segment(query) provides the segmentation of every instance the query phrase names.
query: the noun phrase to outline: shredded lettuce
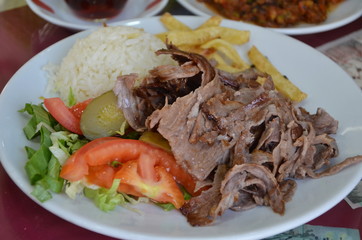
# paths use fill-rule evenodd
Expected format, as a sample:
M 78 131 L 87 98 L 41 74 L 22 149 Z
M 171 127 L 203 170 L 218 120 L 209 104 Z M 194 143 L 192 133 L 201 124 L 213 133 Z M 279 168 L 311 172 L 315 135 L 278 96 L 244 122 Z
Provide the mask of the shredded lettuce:
M 139 197 L 136 199 L 132 197 L 131 196 L 124 193 L 121 193 L 127 201 L 128 202 L 133 205 L 135 205 L 141 203 L 149 203 L 150 201 L 150 199 L 146 197 Z
M 120 179 L 115 179 L 110 189 L 104 188 L 93 189 L 86 187 L 84 189 L 84 195 L 89 198 L 93 200 L 96 206 L 103 211 L 107 212 L 115 209 L 117 205 L 125 205 L 127 202 L 123 195 L 122 194 L 117 192 L 118 187 L 120 183 Z
M 52 197 L 51 193 L 48 191 L 49 187 L 46 182 L 42 179 L 36 183 L 36 184 L 33 191 L 31 193 L 33 196 L 37 198 L 40 202 L 44 202 L 51 199 Z
M 119 130 L 115 132 L 118 134 L 122 136 L 126 133 L 126 131 L 129 126 L 128 122 L 127 121 L 123 121 L 121 125 Z
M 30 158 L 28 158 L 28 160 L 25 165 L 25 169 L 28 176 L 31 184 L 35 185 L 37 181 L 41 179 L 46 175 L 47 171 L 47 166 L 49 161 L 51 157 L 51 153 L 47 147 L 43 145 L 38 149 L 40 150 L 36 150 L 32 149 L 33 153 L 34 152 Z
M 67 98 L 68 102 L 68 107 L 74 106 L 77 102 L 77 101 L 74 95 L 72 88 L 70 87 L 69 95 L 68 96 L 68 100 Z
M 27 103 L 23 109 L 19 111 L 27 113 L 32 116 L 23 129 L 24 133 L 28 140 L 38 140 L 40 144 L 39 149 L 34 149 L 28 146 L 24 146 L 28 159 L 25 165 L 25 170 L 31 184 L 34 188 L 31 194 L 42 202 L 46 201 L 52 198 L 51 192 L 58 193 L 62 191 L 64 184 L 64 180 L 59 175 L 61 168 L 61 166 L 69 156 L 87 142 L 86 140 L 80 140 L 78 135 L 65 131 L 59 124 L 44 108 L 41 104 L 37 105 Z
M 130 207 L 129 204 L 134 205 L 141 203 L 148 203 L 150 202 L 149 198 L 143 197 L 139 197 L 136 199 L 124 193 L 118 192 L 117 191 L 119 185 L 121 180 L 115 178 L 110 189 L 104 188 L 99 188 L 93 189 L 85 186 L 83 192 L 85 196 L 93 201 L 98 208 L 103 211 L 108 212 L 113 210 L 119 205 L 127 209 L 135 212 L 140 213 L 138 210 Z
M 59 162 L 60 162 L 62 166 L 65 162 L 70 156 L 72 154 L 89 141 L 83 139 L 79 139 L 79 135 L 65 131 L 57 131 L 59 132 L 54 132 L 50 134 L 50 139 L 52 144 L 49 148 L 49 149 L 53 155 L 57 158 Z
M 52 128 L 54 128 L 57 124 L 56 120 L 47 112 L 41 104 L 37 105 L 27 103 L 24 108 L 19 111 L 21 112 L 25 112 L 32 116 L 25 127 L 23 129 L 24 133 L 28 140 L 30 140 L 40 135 L 40 129 L 42 129 L 42 126 L 38 127 L 39 124 L 44 124 L 51 127 Z
M 192 195 L 188 192 L 187 191 L 182 185 L 181 188 L 181 189 L 183 193 L 184 198 L 186 201 L 191 199 L 192 197 Z
M 171 203 L 159 203 L 155 202 L 155 205 L 159 206 L 161 208 L 165 211 L 170 211 L 176 209 L 176 207 Z
M 65 187 L 65 192 L 69 198 L 74 199 L 75 199 L 78 194 L 82 192 L 85 186 L 81 180 L 73 182 L 67 182 L 66 186 Z

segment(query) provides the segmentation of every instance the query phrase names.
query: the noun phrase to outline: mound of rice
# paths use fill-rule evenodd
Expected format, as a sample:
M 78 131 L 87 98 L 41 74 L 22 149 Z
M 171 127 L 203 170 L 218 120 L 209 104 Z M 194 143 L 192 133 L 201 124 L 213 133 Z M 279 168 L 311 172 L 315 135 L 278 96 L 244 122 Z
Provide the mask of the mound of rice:
M 92 97 L 96 97 L 103 93 L 112 89 L 118 76 L 133 73 L 139 74 L 140 78 L 144 77 L 148 72 L 152 68 L 159 65 L 172 64 L 173 60 L 168 56 L 164 55 L 156 56 L 155 51 L 166 47 L 164 43 L 152 34 L 147 33 L 140 29 L 124 26 L 110 26 L 100 28 L 93 32 L 87 37 L 82 39 L 78 39 L 74 45 L 62 61 L 60 65 L 53 69 L 53 75 L 49 80 L 48 89 L 58 94 L 65 101 L 67 100 L 71 89 L 77 101 L 82 101 Z

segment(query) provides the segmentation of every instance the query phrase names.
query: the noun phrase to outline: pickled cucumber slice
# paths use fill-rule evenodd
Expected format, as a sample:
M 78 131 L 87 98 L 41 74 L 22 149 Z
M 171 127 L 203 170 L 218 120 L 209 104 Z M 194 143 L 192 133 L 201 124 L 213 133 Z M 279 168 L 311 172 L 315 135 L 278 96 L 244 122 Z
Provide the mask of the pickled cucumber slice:
M 139 139 L 140 140 L 148 143 L 161 148 L 167 151 L 171 152 L 171 148 L 167 140 L 160 134 L 157 132 L 147 131 L 143 133 Z
M 82 114 L 80 124 L 81 129 L 85 137 L 91 140 L 102 137 L 113 136 L 116 132 L 124 130 L 128 126 L 124 116 L 122 110 L 117 107 L 117 98 L 113 91 L 109 91 L 93 99 L 86 108 Z

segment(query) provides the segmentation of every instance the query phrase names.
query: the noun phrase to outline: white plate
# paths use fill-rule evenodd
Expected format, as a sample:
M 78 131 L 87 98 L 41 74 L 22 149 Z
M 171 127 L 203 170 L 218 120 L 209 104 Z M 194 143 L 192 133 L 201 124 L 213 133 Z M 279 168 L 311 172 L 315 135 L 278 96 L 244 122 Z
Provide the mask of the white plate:
M 64 27 L 75 30 L 84 30 L 92 28 L 101 26 L 103 23 L 88 21 L 80 18 L 75 15 L 72 11 L 66 4 L 64 0 L 41 0 L 46 4 L 53 9 L 54 13 L 52 13 L 42 8 L 37 5 L 31 0 L 25 0 L 32 11 L 42 18 L 56 25 Z M 147 17 L 153 16 L 160 12 L 167 4 L 169 0 L 129 0 L 120 14 L 113 18 L 106 23 L 112 24 L 128 19 Z
M 276 215 L 269 207 L 260 207 L 240 213 L 228 211 L 211 227 L 191 227 L 178 211 L 166 212 L 153 205 L 139 205 L 142 215 L 120 208 L 110 213 L 102 212 L 86 199 L 80 198 L 74 201 L 62 194 L 54 195 L 52 200 L 40 205 L 60 217 L 77 225 L 102 234 L 118 238 L 151 240 L 170 239 L 261 239 L 294 228 L 319 216 L 337 204 L 349 193 L 362 177 L 362 164 L 348 168 L 333 176 L 315 180 L 298 181 L 298 188 L 292 201 L 286 204 L 285 216 Z M 275 65 L 278 69 L 309 95 L 302 105 L 313 114 L 319 105 L 327 110 L 330 114 L 340 121 L 338 133 L 336 137 L 340 150 L 340 156 L 334 160 L 339 162 L 346 157 L 361 154 L 362 130 L 362 93 L 350 77 L 335 63 L 314 49 L 287 36 L 255 26 L 232 21 L 224 20 L 222 25 L 233 28 L 251 30 L 251 41 L 243 47 L 247 49 L 254 43 Z M 12 179 L 30 198 L 35 199 L 29 194 L 32 190 L 24 170 L 26 156 L 23 147 L 29 144 L 21 130 L 29 118 L 18 112 L 27 102 L 39 103 L 47 82 L 42 67 L 50 62 L 58 64 L 76 40 L 89 34 L 89 31 L 81 32 L 65 39 L 44 50 L 29 61 L 12 77 L 0 96 L 0 158 L 5 169 Z M 165 31 L 157 17 L 137 19 L 121 22 L 125 25 L 143 28 L 148 32 L 155 33 Z M 207 17 L 178 16 L 181 21 L 192 27 L 199 26 Z
M 308 34 L 326 31 L 334 29 L 340 27 L 349 23 L 355 20 L 362 15 L 362 0 L 347 0 L 342 3 L 333 11 L 329 14 L 327 20 L 320 24 L 300 24 L 294 27 L 282 28 L 270 28 L 270 29 L 286 34 L 293 35 Z M 198 0 L 177 0 L 180 4 L 193 13 L 200 16 L 211 16 L 217 14 L 212 11 L 202 3 L 198 2 Z

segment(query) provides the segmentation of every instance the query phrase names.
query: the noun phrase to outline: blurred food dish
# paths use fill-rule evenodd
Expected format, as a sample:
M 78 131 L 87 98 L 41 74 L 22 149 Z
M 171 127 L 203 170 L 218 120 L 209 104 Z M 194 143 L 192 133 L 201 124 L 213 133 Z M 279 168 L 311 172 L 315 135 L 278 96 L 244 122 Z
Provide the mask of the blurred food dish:
M 128 0 L 64 0 L 67 5 L 71 8 L 74 13 L 81 18 L 91 20 L 95 20 L 110 19 L 119 15 L 122 11 L 124 7 Z
M 336 5 L 334 9 L 328 12 L 322 5 L 316 5 L 312 1 L 310 5 L 305 4 L 310 1 L 297 1 L 300 5 L 297 7 L 304 6 L 307 10 L 302 17 L 303 22 L 292 26 L 288 26 L 293 22 L 295 23 L 298 17 L 296 11 L 294 15 L 294 19 L 290 17 L 286 18 L 281 17 L 283 14 L 283 10 L 278 7 L 273 7 L 273 14 L 270 12 L 269 16 L 274 15 L 278 15 L 278 21 L 271 22 L 267 22 L 266 14 L 261 15 L 260 13 L 254 14 L 249 14 L 245 17 L 248 19 L 258 19 L 258 24 L 272 29 L 279 32 L 292 35 L 307 34 L 321 32 L 337 28 L 353 21 L 362 15 L 362 1 L 358 0 L 347 0 L 343 1 L 339 0 L 330 0 Z M 179 0 L 178 2 L 194 14 L 202 16 L 210 16 L 218 14 L 234 20 L 240 18 L 238 11 L 245 11 L 246 7 L 240 7 L 242 2 L 248 2 L 246 1 L 204 0 Z M 213 3 L 219 9 L 228 6 L 227 10 L 223 11 L 223 14 L 219 13 L 208 6 L 206 3 Z M 256 9 L 262 7 L 252 5 L 258 3 L 244 3 L 248 8 L 253 7 Z M 288 6 L 289 8 L 296 9 L 296 6 Z M 322 13 L 315 14 L 313 13 L 322 12 Z M 317 8 L 322 9 L 317 11 Z M 234 12 L 233 16 L 230 15 Z
M 319 24 L 325 21 L 329 13 L 340 3 L 346 0 L 334 0 L 316 1 L 304 0 L 281 1 L 279 0 L 267 1 L 229 0 L 197 0 L 206 4 L 210 9 L 223 16 L 229 19 L 243 21 L 256 24 L 265 27 L 273 27 L 277 28 L 294 26 L 301 23 Z
M 127 2 L 121 12 L 116 16 L 112 18 L 105 21 L 93 21 L 84 19 L 76 15 L 70 8 L 65 1 L 53 0 L 41 0 L 43 1 L 25 0 L 33 12 L 42 18 L 56 25 L 64 27 L 75 30 L 84 30 L 92 28 L 98 27 L 105 23 L 109 24 L 113 24 L 126 19 L 148 17 L 156 15 L 159 12 L 168 4 L 168 0 L 132 0 Z M 39 4 L 40 1 L 43 4 Z

